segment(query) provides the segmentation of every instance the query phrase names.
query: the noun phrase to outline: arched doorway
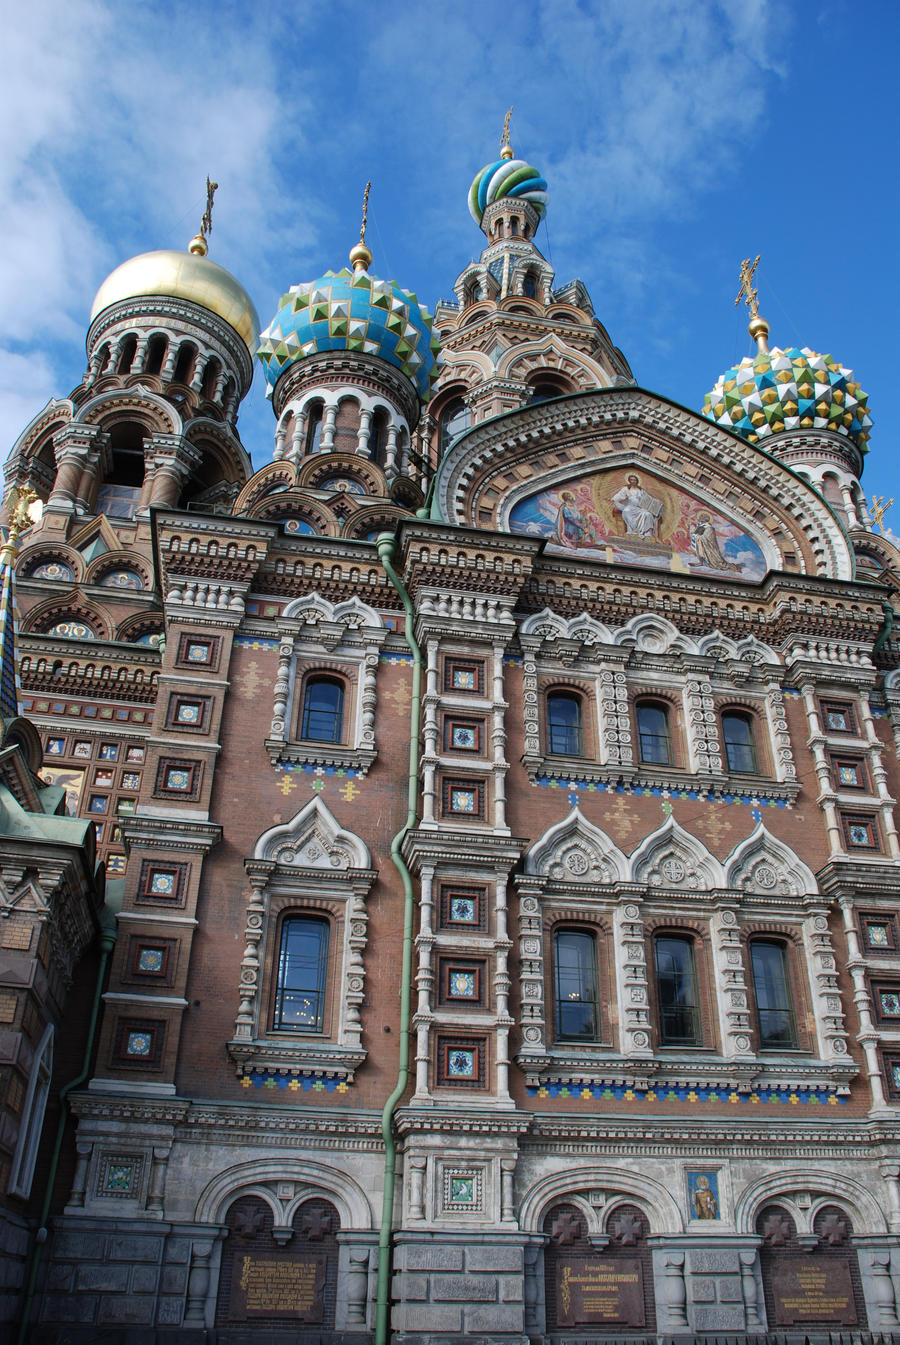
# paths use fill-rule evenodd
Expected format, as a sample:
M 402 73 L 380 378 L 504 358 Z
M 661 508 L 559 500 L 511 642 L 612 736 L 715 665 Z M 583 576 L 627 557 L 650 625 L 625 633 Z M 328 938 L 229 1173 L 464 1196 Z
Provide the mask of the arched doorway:
M 317 1334 L 334 1330 L 338 1275 L 338 1248 L 339 1214 L 330 1202 L 320 1199 L 305 1200 L 296 1210 L 289 1229 L 275 1229 L 271 1206 L 259 1197 L 248 1194 L 235 1200 L 226 1213 L 225 1222 L 228 1232 L 223 1249 L 216 1313 L 217 1329 L 239 1328 L 244 1335 L 249 1325 L 268 1328 L 318 1328 Z
M 559 1203 L 547 1212 L 542 1227 L 549 1240 L 545 1252 L 545 1295 L 548 1333 L 584 1338 L 585 1333 L 644 1334 L 656 1331 L 652 1265 L 648 1243 L 649 1225 L 643 1211 L 631 1204 L 618 1205 L 607 1217 L 602 1235 L 589 1237 L 584 1213 L 573 1203 Z

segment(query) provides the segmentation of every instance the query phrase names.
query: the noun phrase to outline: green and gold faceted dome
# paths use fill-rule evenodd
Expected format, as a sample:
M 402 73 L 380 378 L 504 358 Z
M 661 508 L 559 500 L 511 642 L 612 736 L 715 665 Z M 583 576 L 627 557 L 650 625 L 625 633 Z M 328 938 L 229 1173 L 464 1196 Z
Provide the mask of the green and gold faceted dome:
M 840 364 L 830 355 L 819 354 L 806 347 L 772 348 L 747 357 L 724 372 L 705 399 L 701 414 L 715 423 L 738 433 L 750 443 L 759 443 L 780 432 L 796 430 L 831 430 L 846 436 L 861 453 L 866 453 L 872 423 L 867 406 L 868 399 L 850 369 Z
M 371 255 L 362 244 L 350 254 L 356 268 L 324 273 L 318 280 L 293 286 L 282 297 L 270 325 L 261 333 L 257 355 L 265 368 L 268 396 L 284 371 L 302 360 L 321 353 L 345 350 L 374 356 L 394 366 L 411 381 L 422 404 L 427 401 L 438 372 L 439 341 L 432 331 L 432 316 L 414 295 L 392 281 L 382 280 L 363 269 Z

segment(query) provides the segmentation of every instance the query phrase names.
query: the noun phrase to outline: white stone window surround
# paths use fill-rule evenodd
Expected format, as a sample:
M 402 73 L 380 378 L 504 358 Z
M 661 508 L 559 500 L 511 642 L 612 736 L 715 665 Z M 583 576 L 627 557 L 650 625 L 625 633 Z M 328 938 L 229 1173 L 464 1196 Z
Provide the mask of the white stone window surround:
M 227 1047 L 240 1075 L 256 1067 L 285 1072 L 337 1076 L 349 1082 L 367 1054 L 362 1044 L 360 1009 L 364 996 L 368 912 L 365 901 L 376 875 L 367 846 L 357 835 L 342 828 L 318 795 L 302 808 L 290 822 L 271 828 L 258 839 L 252 858 L 244 861 L 250 884 L 234 1038 Z M 329 1034 L 272 1030 L 262 992 L 277 973 L 279 914 L 322 916 L 337 904 L 344 906 L 342 925 L 331 924 L 332 940 L 340 930 L 341 946 L 329 951 L 328 963 L 333 982 L 325 988 L 332 1008 Z
M 273 715 L 266 745 L 273 764 L 288 762 L 349 767 L 364 776 L 377 755 L 375 740 L 376 681 L 380 650 L 388 632 L 380 616 L 357 597 L 336 605 L 315 592 L 291 603 L 276 623 L 280 638 L 278 667 L 273 693 Z M 299 740 L 302 691 L 308 676 L 320 673 L 345 682 L 342 742 L 317 742 Z
M 548 830 L 526 853 L 523 874 L 515 880 L 519 899 L 520 994 L 522 1006 L 522 1043 L 517 1060 L 531 1085 L 566 1074 L 587 1084 L 643 1080 L 654 1085 L 688 1080 L 697 1085 L 838 1087 L 843 1092 L 857 1070 L 849 1056 L 826 901 L 819 895 L 814 875 L 784 843 L 772 836 L 761 822 L 721 863 L 670 817 L 628 856 L 576 809 Z M 543 923 L 556 909 L 566 911 L 568 920 L 580 908 L 588 929 L 600 914 L 612 921 L 618 1012 L 618 1048 L 557 1042 L 550 1040 L 548 1000 L 552 995 L 542 938 Z M 692 923 L 699 917 L 709 931 L 720 1048 L 654 1049 L 655 1027 L 651 1013 L 648 980 L 651 973 L 644 917 L 677 921 L 689 910 Z M 754 924 L 767 917 L 791 928 L 803 939 L 815 1025 L 815 1056 L 808 1052 L 754 1053 L 740 927 L 743 919 Z
M 523 654 L 523 703 L 526 739 L 523 761 L 531 779 L 541 775 L 676 788 L 695 787 L 703 791 L 749 793 L 762 798 L 794 798 L 799 790 L 780 688 L 784 673 L 781 657 L 751 636 L 737 643 L 715 631 L 697 642 L 681 634 L 667 618 L 641 614 L 614 631 L 585 613 L 567 620 L 547 608 L 523 621 L 518 634 Z M 544 690 L 560 677 L 577 678 L 585 693 L 584 713 L 596 724 L 597 757 L 561 757 L 547 753 Z M 728 772 L 721 735 L 721 713 L 737 696 L 759 732 L 766 729 L 768 744 L 757 742 L 758 756 L 771 762 L 771 773 L 754 775 Z M 680 728 L 673 723 L 674 760 L 668 765 L 641 762 L 634 713 L 635 700 L 653 697 L 654 692 L 682 717 Z M 593 704 L 586 692 L 593 685 Z

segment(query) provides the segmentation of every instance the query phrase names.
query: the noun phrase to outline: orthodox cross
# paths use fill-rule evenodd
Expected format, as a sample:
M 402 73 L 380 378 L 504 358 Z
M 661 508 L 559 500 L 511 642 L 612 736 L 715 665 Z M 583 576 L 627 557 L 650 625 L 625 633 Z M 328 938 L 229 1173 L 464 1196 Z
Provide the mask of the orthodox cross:
M 740 271 L 740 290 L 734 302 L 737 307 L 743 300 L 747 305 L 752 317 L 758 317 L 759 308 L 758 301 L 758 291 L 752 284 L 755 271 L 760 261 L 759 254 L 753 262 L 748 258 L 742 261 Z
M 885 531 L 883 519 L 888 509 L 893 505 L 894 501 L 893 497 L 885 503 L 884 496 L 873 495 L 871 509 L 873 521 L 873 526 L 880 526 L 883 535 Z
M 207 197 L 206 200 L 206 207 L 201 221 L 200 232 L 206 238 L 211 232 L 212 224 L 211 220 L 213 204 L 213 200 L 215 193 L 218 188 L 218 183 L 212 181 L 207 175 L 206 184 Z
M 504 119 L 500 142 L 501 157 L 512 157 L 512 148 L 510 144 L 509 128 L 513 107 L 511 106 L 508 110 Z
M 361 226 L 360 235 L 360 243 L 364 245 L 366 241 L 367 219 L 368 204 L 371 185 L 371 181 L 368 181 L 365 188 L 364 194 Z

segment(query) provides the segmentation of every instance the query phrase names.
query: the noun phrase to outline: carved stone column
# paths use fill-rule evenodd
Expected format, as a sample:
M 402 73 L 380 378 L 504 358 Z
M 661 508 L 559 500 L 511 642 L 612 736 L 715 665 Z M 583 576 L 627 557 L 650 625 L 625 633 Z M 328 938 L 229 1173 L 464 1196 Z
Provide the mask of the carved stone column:
M 422 767 L 423 771 L 422 812 L 422 825 L 435 825 L 436 788 L 435 773 L 438 751 L 438 736 L 439 728 L 437 715 L 439 700 L 438 662 L 439 644 L 437 639 L 429 638 L 427 645 L 426 686 L 424 699 L 423 746 Z
M 414 1022 L 416 1033 L 416 1086 L 414 1100 L 429 1100 L 430 1033 L 433 1020 L 434 980 L 433 953 L 435 941 L 433 903 L 435 870 L 433 865 L 424 865 L 421 874 L 420 909 L 420 928 L 416 940 L 418 955 L 418 965 L 416 982 L 418 1001 Z
M 270 738 L 277 742 L 285 742 L 287 734 L 286 716 L 289 699 L 294 648 L 294 639 L 292 635 L 283 635 L 279 645 L 279 661 L 274 690 L 273 716 L 270 728 Z
M 171 1145 L 166 1146 L 154 1146 L 152 1150 L 152 1157 L 149 1180 L 147 1203 L 147 1212 L 151 1217 L 164 1218 L 164 1194 L 167 1166 Z
M 84 1208 L 89 1165 L 93 1150 L 93 1142 L 84 1142 L 78 1141 L 76 1145 L 76 1163 L 71 1193 L 64 1212 L 68 1213 Z
M 822 1059 L 847 1063 L 847 1038 L 838 987 L 835 954 L 828 925 L 827 910 L 819 898 L 811 898 L 803 924 L 803 937 L 812 984 L 814 1012 L 817 1024 Z
M 533 875 L 523 875 L 517 879 L 519 918 L 519 961 L 522 1037 L 522 1049 L 528 1056 L 546 1053 L 546 1021 L 541 909 L 540 899 L 546 882 L 546 878 Z
M 680 1334 L 688 1329 L 688 1322 L 686 1310 L 687 1295 L 684 1274 L 685 1256 L 683 1252 L 672 1251 L 664 1254 L 664 1290 L 666 1314 L 669 1330 Z
M 716 988 L 720 1020 L 723 1055 L 731 1057 L 749 1056 L 751 1052 L 750 1021 L 747 998 L 747 992 L 737 919 L 733 909 L 719 907 L 712 916 L 710 926 L 716 966 Z
M 148 467 L 152 466 L 152 481 L 148 504 L 176 508 L 182 491 L 193 469 L 199 468 L 202 458 L 200 452 L 177 435 L 155 435 L 146 444 L 146 458 Z
M 794 762 L 784 707 L 784 699 L 779 682 L 770 680 L 766 688 L 766 709 L 774 755 L 774 761 L 776 778 L 782 782 L 796 781 L 796 767 Z
M 622 1014 L 620 1026 L 621 1037 L 620 1050 L 625 1055 L 646 1057 L 652 1055 L 645 937 L 640 905 L 633 897 L 628 896 L 621 899 L 614 913 L 614 943 L 620 1004 Z
M 745 1321 L 748 1331 L 761 1330 L 763 1326 L 758 1307 L 759 1299 L 759 1288 L 756 1275 L 757 1255 L 756 1251 L 742 1251 L 739 1255 L 741 1278 L 741 1286 L 745 1315 Z
M 269 878 L 275 867 L 271 862 L 254 861 L 247 866 L 251 887 L 245 925 L 245 949 L 241 964 L 240 981 L 240 1000 L 235 1025 L 235 1041 L 252 1041 L 256 1033 L 257 1015 L 257 1001 L 260 973 L 260 942 L 262 938 L 266 911 L 266 890 Z
M 108 441 L 108 436 L 96 426 L 79 423 L 71 423 L 59 431 L 54 437 L 54 447 L 57 469 L 54 485 L 47 502 L 48 511 L 72 514 L 84 507 L 80 489 L 83 475 L 87 467 L 99 465 L 101 454 Z
M 187 1300 L 184 1321 L 184 1326 L 205 1327 L 206 1308 L 210 1285 L 210 1261 L 215 1244 L 214 1239 L 192 1241 Z
M 867 755 L 872 777 L 879 800 L 882 826 L 887 842 L 890 855 L 895 858 L 900 854 L 900 842 L 894 821 L 893 810 L 896 801 L 892 796 L 888 787 L 887 773 L 884 766 L 881 744 L 876 732 L 868 694 L 863 692 L 858 699 L 863 729 L 868 748 Z
M 861 951 L 855 915 L 855 905 L 851 896 L 845 895 L 839 898 L 848 955 L 847 963 L 854 989 L 853 997 L 858 1017 L 860 1030 L 856 1038 L 864 1052 L 873 1108 L 879 1110 L 887 1107 L 878 1048 L 881 1037 L 875 1026 L 872 1001 L 869 991 L 867 973 L 868 965 Z M 900 1189 L 897 1196 L 898 1227 L 900 1227 Z M 888 1193 L 890 1198 L 890 1186 L 888 1182 Z

